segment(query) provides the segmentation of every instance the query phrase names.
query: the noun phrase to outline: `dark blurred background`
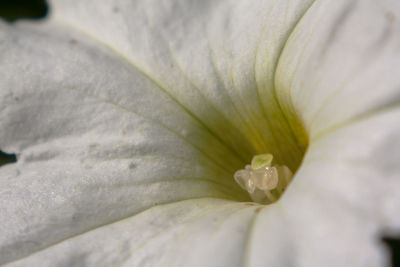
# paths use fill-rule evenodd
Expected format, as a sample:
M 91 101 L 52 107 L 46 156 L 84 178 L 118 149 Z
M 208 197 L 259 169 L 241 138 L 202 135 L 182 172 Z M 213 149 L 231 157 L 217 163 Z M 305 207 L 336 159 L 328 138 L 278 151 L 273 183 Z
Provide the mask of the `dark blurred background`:
M 4 19 L 9 22 L 13 22 L 19 19 L 33 19 L 35 20 L 44 18 L 48 14 L 49 10 L 46 1 L 36 0 L 0 0 L 0 17 Z M 391 249 L 392 263 L 392 267 L 400 267 L 400 238 L 392 237 L 383 237 L 383 242 Z M 16 154 L 7 154 L 0 150 L 0 166 L 7 164 L 16 162 Z M 393 214 L 393 216 L 400 216 L 397 214 Z
M 10 22 L 22 18 L 38 19 L 42 18 L 47 15 L 48 9 L 46 1 L 38 0 L 0 0 L 0 16 Z

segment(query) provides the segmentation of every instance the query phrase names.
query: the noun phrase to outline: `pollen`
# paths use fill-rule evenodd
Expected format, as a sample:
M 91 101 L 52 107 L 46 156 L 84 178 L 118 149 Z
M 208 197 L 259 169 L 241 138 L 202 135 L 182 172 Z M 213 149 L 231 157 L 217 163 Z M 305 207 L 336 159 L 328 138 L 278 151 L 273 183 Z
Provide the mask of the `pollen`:
M 250 165 L 246 165 L 245 169 L 239 170 L 234 174 L 234 179 L 242 188 L 248 192 L 253 201 L 262 204 L 269 204 L 277 201 L 291 180 L 293 175 L 290 169 L 284 165 L 273 164 L 273 156 L 270 154 L 263 154 L 254 156 Z

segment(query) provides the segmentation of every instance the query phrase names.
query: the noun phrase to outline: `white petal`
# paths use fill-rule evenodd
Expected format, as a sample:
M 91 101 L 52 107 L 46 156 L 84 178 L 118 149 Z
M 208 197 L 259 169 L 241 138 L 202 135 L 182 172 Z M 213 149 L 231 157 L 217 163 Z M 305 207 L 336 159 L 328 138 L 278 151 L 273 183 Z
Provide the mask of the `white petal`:
M 280 203 L 286 213 L 287 221 L 292 223 L 292 236 L 299 245 L 294 253 L 299 256 L 298 266 L 331 266 L 386 266 L 387 259 L 380 238 L 384 233 L 400 233 L 400 221 L 397 215 L 400 204 L 400 182 L 399 178 L 400 146 L 400 89 L 400 25 L 399 21 L 400 7 L 397 1 L 317 1 L 309 10 L 289 38 L 279 62 L 276 78 L 277 92 L 281 104 L 294 129 L 299 122 L 303 124 L 310 137 L 310 145 L 302 165 Z
M 400 58 L 400 2 L 388 0 L 378 1 L 371 0 L 363 1 L 354 1 L 341 0 L 337 1 L 317 1 L 309 10 L 291 35 L 280 58 L 276 76 L 277 94 L 283 109 L 291 122 L 294 116 L 299 117 L 310 137 L 311 141 L 318 136 L 375 112 L 396 107 L 400 100 L 400 70 L 399 66 Z
M 10 51 L 1 57 L 0 71 L 1 127 L 9 130 L 0 133 L 0 148 L 21 154 L 17 165 L 1 169 L 0 181 L 2 217 L 0 241 L 8 262 L 61 241 L 14 264 L 85 265 L 127 259 L 128 265 L 213 266 L 242 266 L 242 262 L 251 266 L 382 266 L 385 259 L 376 239 L 380 231 L 394 229 L 400 224 L 391 214 L 398 208 L 398 145 L 398 130 L 393 124 L 399 120 L 396 111 L 343 128 L 349 122 L 396 103 L 396 71 L 393 64 L 398 61 L 396 34 L 391 34 L 386 45 L 378 46 L 381 53 L 370 69 L 364 60 L 371 50 L 353 50 L 353 40 L 361 40 L 361 47 L 368 47 L 370 39 L 382 32 L 383 16 L 398 30 L 396 15 L 378 16 L 376 9 L 360 1 L 353 6 L 340 1 L 316 1 L 285 45 L 286 38 L 309 5 L 306 1 L 260 1 L 256 3 L 232 1 L 184 1 L 180 2 L 140 1 L 120 1 L 116 5 L 101 1 L 57 1 L 52 23 L 58 25 L 29 33 L 26 26 L 20 26 L 21 34 L 1 29 L 2 50 Z M 293 129 L 299 126 L 293 114 L 300 117 L 312 139 L 305 162 L 279 204 L 265 207 L 252 223 L 255 210 L 252 206 L 242 210 L 240 215 L 230 217 L 231 208 L 241 210 L 243 204 L 235 203 L 224 214 L 225 208 L 214 201 L 191 211 L 201 200 L 163 206 L 121 222 L 78 235 L 91 229 L 134 214 L 153 205 L 195 197 L 231 198 L 235 189 L 231 174 L 255 154 L 271 152 L 280 161 L 292 161 L 298 157 L 304 140 L 294 140 L 275 99 L 276 93 Z M 330 102 L 330 97 L 354 70 L 361 71 L 359 76 Z M 335 25 L 343 25 L 334 36 L 338 44 L 326 37 L 327 28 L 335 29 Z M 174 229 L 154 241 L 148 237 L 171 225 Z M 340 15 L 357 11 L 356 19 L 340 24 Z M 140 251 L 130 249 L 137 237 L 145 243 Z M 275 81 L 278 88 L 274 91 L 275 65 L 285 44 Z M 376 25 L 370 36 L 360 29 L 366 25 Z M 184 223 L 185 214 L 199 217 L 192 223 Z M 381 155 L 382 161 L 372 163 L 370 155 Z M 384 84 L 381 94 L 374 94 L 377 84 Z M 307 49 L 306 58 L 298 59 L 302 48 Z M 210 205 L 210 216 L 195 215 L 206 210 Z M 208 231 L 216 218 L 216 226 L 216 234 Z M 160 224 L 153 227 L 154 216 L 162 218 Z M 327 60 L 318 60 L 324 47 Z M 375 136 L 374 125 L 379 125 L 381 131 Z M 338 55 L 342 56 L 347 64 L 339 64 Z M 45 195 L 54 188 L 56 197 Z M 135 156 L 134 169 L 127 169 Z M 362 93 L 365 100 L 353 100 Z M 388 66 L 395 75 L 384 72 Z M 378 200 L 371 205 L 368 196 Z M 355 168 L 354 162 L 360 163 L 361 168 Z M 180 182 L 168 182 L 178 177 Z M 382 182 L 382 174 L 389 179 Z
M 1 51 L 8 51 L 1 57 L 0 72 L 0 111 L 0 146 L 6 151 L 19 154 L 17 164 L 0 169 L 0 247 L 0 258 L 3 263 L 17 258 L 87 230 L 131 215 L 157 204 L 199 197 L 241 198 L 248 199 L 247 194 L 236 185 L 232 178 L 232 173 L 243 164 L 232 152 L 171 98 L 139 71 L 127 64 L 118 56 L 83 36 L 58 25 L 9 27 L 1 23 Z
M 222 1 L 216 6 L 214 1 L 188 1 L 164 3 L 157 1 L 120 1 L 117 7 L 105 1 L 67 2 L 58 1 L 51 22 L 37 25 L 21 24 L 10 28 L 2 23 L 0 33 L 2 54 L 0 68 L 1 129 L 0 147 L 7 152 L 18 154 L 18 164 L 1 170 L 1 215 L 0 242 L 2 263 L 14 260 L 91 229 L 134 214 L 154 205 L 191 198 L 210 197 L 248 199 L 247 193 L 238 187 L 231 176 L 258 152 L 270 152 L 280 161 L 299 157 L 300 151 L 284 120 L 278 119 L 269 121 L 264 112 L 274 112 L 276 118 L 283 118 L 271 92 L 272 76 L 264 73 L 272 73 L 285 39 L 307 6 L 307 2 L 290 1 L 277 5 L 272 1 L 263 1 L 255 5 L 233 1 Z M 274 142 L 274 138 L 285 140 L 285 152 Z M 265 103 L 260 102 L 259 94 L 268 95 Z M 273 22 L 276 28 L 273 32 L 265 27 Z M 263 48 L 268 48 L 267 60 L 260 60 L 266 55 Z
M 400 162 L 400 124 L 392 123 L 400 117 L 400 110 L 393 110 L 352 124 L 332 132 L 310 145 L 304 162 L 294 178 L 292 183 L 277 204 L 269 206 L 262 210 L 255 221 L 249 240 L 252 240 L 247 247 L 248 255 L 245 259 L 246 266 L 363 266 L 367 267 L 390 266 L 388 252 L 381 239 L 383 235 L 400 233 L 400 218 L 398 214 L 400 203 L 399 160 Z
M 8 265 L 6 266 L 58 266 L 62 264 L 68 266 L 162 266 L 182 266 L 201 267 L 242 266 L 245 254 L 247 236 L 252 227 L 253 219 L 259 211 L 259 205 L 253 206 L 215 199 L 191 200 L 155 207 L 137 215 L 93 230 L 81 235 L 71 238 L 42 251 Z
M 279 55 L 290 32 L 312 1 L 287 0 L 278 2 L 269 0 L 252 2 L 231 0 L 214 1 L 210 0 L 201 1 L 193 0 L 168 1 L 150 0 L 135 1 L 123 0 L 116 2 L 92 0 L 88 1 L 70 0 L 54 1 L 54 14 L 51 19 L 67 24 L 92 36 L 113 49 L 122 53 L 127 60 L 149 74 L 193 114 L 197 116 L 212 132 L 219 136 L 248 162 L 255 154 L 271 153 L 278 162 L 294 162 L 290 168 L 295 169 L 302 153 L 284 118 L 276 101 L 273 85 L 273 76 Z
M 400 233 L 400 219 L 398 215 L 400 204 L 400 182 L 399 178 L 400 144 L 400 124 L 396 123 L 400 115 L 400 110 L 392 110 L 352 124 L 327 134 L 311 144 L 304 162 L 280 202 L 280 210 L 284 210 L 287 229 L 290 234 L 289 242 L 297 244 L 293 248 L 297 256 L 298 266 L 387 266 L 388 256 L 381 239 L 384 235 Z
M 317 2 L 310 8 L 288 40 L 279 64 L 276 80 L 278 93 L 290 120 L 294 112 L 301 118 L 310 136 L 310 147 L 301 168 L 309 173 L 306 184 L 312 187 L 316 183 L 337 194 L 342 194 L 342 200 L 353 205 L 371 216 L 374 214 L 382 227 L 391 226 L 400 227 L 394 206 L 398 203 L 400 186 L 398 162 L 400 161 L 400 67 L 400 6 L 398 1 L 345 1 Z M 298 176 L 293 183 L 303 183 Z M 323 174 L 317 174 L 323 169 Z

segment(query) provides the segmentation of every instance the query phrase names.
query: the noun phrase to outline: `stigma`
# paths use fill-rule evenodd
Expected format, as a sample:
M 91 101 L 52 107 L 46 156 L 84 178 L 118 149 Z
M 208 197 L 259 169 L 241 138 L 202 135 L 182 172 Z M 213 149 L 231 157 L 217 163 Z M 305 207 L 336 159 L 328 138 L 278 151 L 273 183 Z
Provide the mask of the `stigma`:
M 262 204 L 269 204 L 277 201 L 292 179 L 293 174 L 287 166 L 283 165 L 273 165 L 273 156 L 270 154 L 262 154 L 254 156 L 251 162 L 251 165 L 246 165 L 245 169 L 239 170 L 234 174 L 234 179 L 242 188 L 248 192 L 253 201 Z

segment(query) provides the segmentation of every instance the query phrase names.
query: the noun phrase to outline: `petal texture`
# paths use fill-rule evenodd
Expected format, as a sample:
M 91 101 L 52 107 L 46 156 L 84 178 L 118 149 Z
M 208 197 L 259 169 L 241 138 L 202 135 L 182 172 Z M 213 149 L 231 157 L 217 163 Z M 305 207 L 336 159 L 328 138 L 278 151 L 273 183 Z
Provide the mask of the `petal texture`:
M 260 206 L 250 206 L 245 203 L 240 204 L 233 202 L 214 199 L 197 199 L 184 201 L 152 208 L 135 216 L 91 231 L 83 235 L 73 237 L 48 249 L 41 251 L 19 261 L 12 263 L 6 266 L 53 266 L 62 264 L 66 266 L 198 266 L 241 266 L 245 249 L 248 232 L 251 227 L 254 215 L 258 212 Z M 190 239 L 190 248 L 187 244 Z
M 276 91 L 280 102 L 290 122 L 293 117 L 300 118 L 310 137 L 311 141 L 324 133 L 384 109 L 396 108 L 400 99 L 400 70 L 398 66 L 400 59 L 400 25 L 399 21 L 400 7 L 398 1 L 379 1 L 369 0 L 367 1 L 318 1 L 312 6 L 291 35 L 280 58 L 276 76 Z
M 228 0 L 220 1 L 128 1 L 124 0 L 111 3 L 107 1 L 62 1 L 54 1 L 55 9 L 53 20 L 60 21 L 82 31 L 124 55 L 127 60 L 147 73 L 183 106 L 209 129 L 218 136 L 247 162 L 256 154 L 271 152 L 278 161 L 288 163 L 293 170 L 301 159 L 303 144 L 294 136 L 285 120 L 274 95 L 273 75 L 278 58 L 288 36 L 295 25 L 313 1 L 292 0 L 282 1 L 262 1 L 252 2 Z
M 399 162 L 400 158 L 399 108 L 399 7 L 396 1 L 260 1 L 253 3 L 241 1 L 68 1 L 54 1 L 54 13 L 49 21 L 41 25 L 0 26 L 0 50 L 8 51 L 0 56 L 0 126 L 8 131 L 0 132 L 0 148 L 18 155 L 18 163 L 0 168 L 0 209 L 0 262 L 18 266 L 38 265 L 127 266 L 384 266 L 387 262 L 386 252 L 378 241 L 382 232 L 399 232 L 400 222 L 396 215 L 400 202 Z M 290 162 L 295 169 L 309 140 L 307 153 L 293 181 L 279 202 L 265 207 L 225 200 L 247 201 L 249 197 L 233 182 L 232 173 L 248 162 L 254 154 L 270 152 L 281 162 Z
M 1 263 L 9 262 L 91 229 L 133 215 L 154 205 L 192 198 L 213 197 L 248 201 L 248 195 L 233 182 L 232 174 L 246 163 L 258 151 L 270 151 L 281 161 L 295 162 L 300 159 L 301 149 L 283 118 L 272 92 L 272 74 L 281 48 L 294 25 L 308 6 L 307 2 L 288 1 L 279 6 L 270 1 L 259 2 L 256 6 L 232 1 L 210 2 L 187 1 L 177 2 L 121 1 L 115 4 L 97 1 L 68 3 L 60 1 L 54 6 L 55 14 L 49 21 L 37 24 L 21 23 L 15 26 L 0 25 L 0 49 L 5 52 L 0 59 L 0 126 L 8 130 L 0 132 L 0 146 L 4 151 L 18 154 L 18 163 L 1 169 L 1 202 L 0 255 Z M 271 49 L 266 62 L 259 60 L 266 55 L 257 53 L 261 47 Z M 266 24 L 274 21 L 277 30 L 266 29 Z M 269 120 L 265 112 L 274 112 L 277 120 Z M 259 94 L 269 94 L 264 103 L 260 99 Z M 243 17 L 243 10 L 254 15 Z
M 400 78 L 400 25 L 399 21 L 400 7 L 396 1 L 317 1 L 304 16 L 288 39 L 279 62 L 275 80 L 277 96 L 292 127 L 297 128 L 298 119 L 310 137 L 310 145 L 301 167 L 280 203 L 285 212 L 288 225 L 292 223 L 292 237 L 299 246 L 294 246 L 299 266 L 326 266 L 326 261 L 331 266 L 387 266 L 385 251 L 380 239 L 384 233 L 400 233 L 400 222 L 397 215 L 400 202 L 400 185 L 398 164 L 400 157 L 400 130 L 399 126 Z
M 35 27 L 21 25 L 15 29 L 2 24 L 3 48 L 8 53 L 2 56 L 1 69 L 1 110 L 0 120 L 3 130 L 0 137 L 2 149 L 18 153 L 18 163 L 1 169 L 0 191 L 1 209 L 1 260 L 6 261 L 94 227 L 120 219 L 157 204 L 198 197 L 211 196 L 231 199 L 239 197 L 244 200 L 248 197 L 232 181 L 231 173 L 241 161 L 168 96 L 162 93 L 152 82 L 108 51 L 96 47 L 89 41 L 58 25 Z

